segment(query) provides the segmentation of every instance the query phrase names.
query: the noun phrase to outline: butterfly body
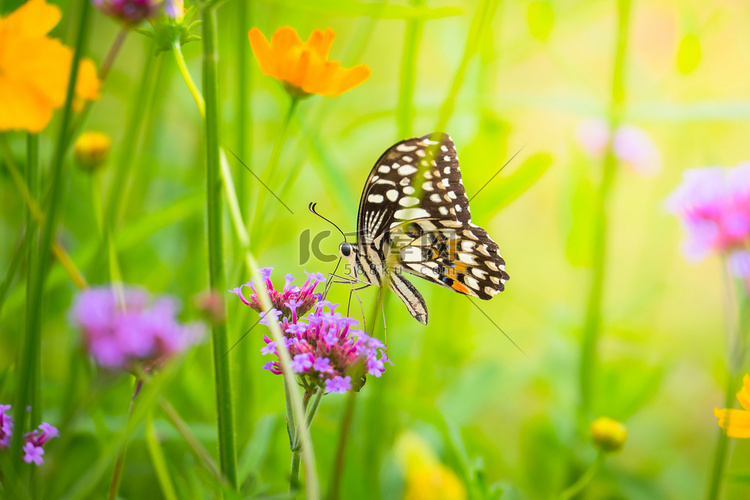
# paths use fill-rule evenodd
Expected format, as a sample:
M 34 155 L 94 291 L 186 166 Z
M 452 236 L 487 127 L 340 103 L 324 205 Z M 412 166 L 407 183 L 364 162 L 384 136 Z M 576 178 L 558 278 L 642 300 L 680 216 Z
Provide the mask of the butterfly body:
M 402 141 L 389 148 L 375 164 L 365 184 L 360 202 L 357 221 L 357 244 L 341 243 L 340 254 L 349 262 L 351 273 L 356 281 L 369 285 L 382 286 L 387 283 L 406 305 L 410 313 L 422 324 L 426 324 L 428 316 L 424 300 L 416 288 L 402 275 L 404 271 L 463 294 L 486 300 L 504 289 L 504 284 L 509 278 L 497 245 L 484 230 L 471 222 L 469 201 L 464 188 L 455 147 L 450 136 L 443 134 L 439 143 L 431 140 L 431 135 Z

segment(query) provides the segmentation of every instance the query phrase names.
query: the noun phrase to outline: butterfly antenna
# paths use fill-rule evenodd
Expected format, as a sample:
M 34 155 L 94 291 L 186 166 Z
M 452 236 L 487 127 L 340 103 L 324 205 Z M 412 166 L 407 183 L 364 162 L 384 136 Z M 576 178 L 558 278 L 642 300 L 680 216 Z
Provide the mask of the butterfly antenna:
M 342 235 L 344 239 L 344 242 L 346 242 L 346 236 L 344 233 L 334 222 L 318 213 L 315 208 L 316 208 L 317 203 L 315 202 L 311 202 L 308 207 L 311 212 L 324 220 L 328 222 L 336 228 Z

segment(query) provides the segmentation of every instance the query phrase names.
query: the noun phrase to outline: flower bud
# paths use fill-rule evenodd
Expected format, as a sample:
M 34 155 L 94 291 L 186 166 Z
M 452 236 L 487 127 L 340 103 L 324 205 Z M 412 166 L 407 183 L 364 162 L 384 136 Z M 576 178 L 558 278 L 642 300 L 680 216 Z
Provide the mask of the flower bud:
M 597 448 L 606 453 L 614 453 L 620 451 L 624 445 L 627 438 L 627 431 L 625 426 L 620 422 L 610 418 L 604 417 L 600 417 L 591 423 L 590 432 L 591 436 L 594 443 Z
M 76 162 L 82 170 L 91 173 L 96 171 L 105 165 L 108 159 L 111 148 L 111 139 L 106 134 L 99 132 L 83 132 L 76 141 L 74 147 L 74 157 Z
M 92 0 L 92 3 L 103 13 L 128 25 L 138 25 L 142 20 L 154 17 L 158 12 L 160 8 L 160 2 L 153 0 Z

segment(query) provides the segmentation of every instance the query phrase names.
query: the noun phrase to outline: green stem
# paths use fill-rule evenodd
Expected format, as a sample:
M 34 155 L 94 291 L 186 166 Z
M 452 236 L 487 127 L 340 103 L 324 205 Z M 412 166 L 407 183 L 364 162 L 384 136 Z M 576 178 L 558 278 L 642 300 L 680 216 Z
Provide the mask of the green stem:
M 89 0 L 81 0 L 79 26 L 70 71 L 58 138 L 49 173 L 51 189 L 46 221 L 41 230 L 38 265 L 34 269 L 33 278 L 29 283 L 30 290 L 27 296 L 28 307 L 33 309 L 30 315 L 19 365 L 16 405 L 14 415 L 16 427 L 12 440 L 11 451 L 12 458 L 20 456 L 23 438 L 26 406 L 30 403 L 33 393 L 32 384 L 38 360 L 35 356 L 40 352 L 41 340 L 42 300 L 52 243 L 56 232 L 59 215 L 59 207 L 63 192 L 63 185 L 65 150 L 65 142 L 72 115 L 72 107 L 79 66 L 87 38 L 89 25 L 90 4 Z
M 126 424 L 126 431 L 124 438 L 117 456 L 112 480 L 110 486 L 108 500 L 116 500 L 118 495 L 119 486 L 122 478 L 122 474 L 128 442 L 128 435 L 131 428 L 131 422 L 133 415 L 135 399 L 139 394 L 144 382 L 140 379 L 136 378 L 133 394 L 132 399 L 131 397 Z
M 279 162 L 284 146 L 289 135 L 291 122 L 300 100 L 298 97 L 291 97 L 289 108 L 282 124 L 282 126 L 263 174 L 265 177 L 265 183 L 269 188 L 274 189 L 272 182 L 279 167 Z M 263 186 L 259 186 L 259 190 L 254 213 L 251 232 L 251 241 L 257 241 L 262 222 L 265 220 L 264 207 L 268 194 L 268 190 Z
M 251 109 L 250 88 L 251 84 L 250 73 L 251 65 L 249 55 L 249 46 L 247 32 L 250 24 L 249 13 L 251 2 L 241 1 L 236 3 L 238 20 L 237 25 L 238 29 L 237 38 L 237 120 L 236 124 L 237 136 L 237 155 L 251 168 L 251 159 L 247 153 L 252 150 Z M 238 185 L 238 199 L 242 207 L 248 208 L 247 192 L 248 175 L 243 175 Z
M 726 310 L 727 336 L 727 366 L 724 407 L 731 410 L 735 405 L 735 381 L 738 377 L 744 362 L 747 343 L 748 328 L 750 324 L 750 306 L 744 284 L 741 279 L 736 279 L 736 290 L 732 289 L 733 276 L 725 260 L 723 267 L 725 286 L 725 303 L 735 305 L 734 310 L 730 310 L 730 305 Z M 723 429 L 719 429 L 708 483 L 707 500 L 720 499 L 730 442 L 726 433 Z
M 346 404 L 341 424 L 335 462 L 333 478 L 332 477 L 330 500 L 338 500 L 340 496 L 341 483 L 343 478 L 345 459 L 346 446 L 353 419 L 357 393 L 353 391 L 348 391 L 347 396 Z
M 180 42 L 175 42 L 172 47 L 172 52 L 174 56 L 180 73 L 188 89 L 195 101 L 199 109 L 201 116 L 205 116 L 205 111 L 206 105 L 203 96 L 192 78 L 181 50 Z M 205 89 L 205 82 L 204 84 L 204 91 Z
M 205 136 L 207 179 L 207 209 L 209 273 L 210 288 L 212 293 L 221 294 L 225 292 L 223 253 L 222 216 L 223 207 L 222 197 L 219 105 L 217 31 L 217 16 L 214 8 L 208 7 L 202 9 L 203 33 L 203 86 L 205 98 Z M 224 355 L 228 349 L 226 322 L 220 321 L 212 324 L 212 336 L 218 422 L 220 468 L 232 489 L 237 489 L 237 472 L 232 401 L 232 390 L 229 357 Z M 178 49 L 174 53 L 182 53 Z M 198 98 L 195 102 L 200 106 Z
M 580 391 L 581 395 L 580 420 L 587 421 L 592 405 L 593 382 L 596 377 L 596 360 L 597 344 L 602 322 L 602 298 L 605 282 L 608 230 L 607 225 L 610 194 L 612 190 L 617 164 L 613 149 L 612 138 L 622 119 L 625 94 L 625 60 L 630 22 L 631 0 L 618 0 L 619 12 L 618 32 L 615 53 L 611 97 L 608 118 L 610 137 L 604 157 L 601 181 L 597 191 L 592 214 L 593 220 L 592 243 L 592 276 L 582 334 L 580 362 Z
M 412 127 L 415 114 L 414 101 L 414 94 L 416 83 L 418 50 L 423 30 L 423 21 L 419 19 L 408 19 L 406 23 L 403 52 L 402 57 L 399 96 L 397 111 L 397 119 L 399 131 L 399 140 L 407 138 L 412 136 Z M 414 7 L 424 5 L 424 0 L 413 0 L 409 3 Z
M 32 200 L 38 198 L 39 152 L 39 135 L 29 134 L 27 138 L 27 156 L 26 183 Z M 37 244 L 38 230 L 37 222 L 30 205 L 26 213 L 27 265 L 27 284 L 32 282 L 35 271 L 38 265 L 38 248 Z M 37 352 L 32 353 L 35 363 L 33 370 L 33 379 L 31 391 L 31 404 L 30 427 L 34 427 L 41 423 L 41 379 L 40 375 L 41 345 L 36 345 Z M 26 320 L 26 337 L 31 339 L 30 330 L 32 323 L 31 315 L 35 313 L 32 306 L 31 288 L 27 285 Z
M 163 496 L 167 500 L 177 500 L 177 495 L 167 467 L 166 461 L 153 422 L 153 415 L 149 413 L 146 419 L 146 429 L 145 433 L 147 446 L 157 478 L 159 482 Z
M 572 485 L 565 490 L 560 495 L 559 500 L 569 500 L 579 495 L 597 474 L 601 469 L 604 464 L 606 456 L 603 452 L 600 452 L 595 459 L 583 475 Z

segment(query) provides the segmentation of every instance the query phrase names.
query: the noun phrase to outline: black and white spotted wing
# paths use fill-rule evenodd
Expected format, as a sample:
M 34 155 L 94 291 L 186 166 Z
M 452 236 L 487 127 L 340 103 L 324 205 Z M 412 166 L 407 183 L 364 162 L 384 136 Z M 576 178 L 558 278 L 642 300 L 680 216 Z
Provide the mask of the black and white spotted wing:
M 439 144 L 431 140 L 431 135 L 399 142 L 387 150 L 376 163 L 367 180 L 360 202 L 357 223 L 358 239 L 355 260 L 358 274 L 372 284 L 382 284 L 387 267 L 391 287 L 405 303 L 411 314 L 423 324 L 427 324 L 427 310 L 423 299 L 414 286 L 399 273 L 404 271 L 464 294 L 487 300 L 504 289 L 504 284 L 509 278 L 497 245 L 484 230 L 472 223 L 468 199 L 464 188 L 455 146 L 451 138 L 444 133 Z M 429 147 L 434 153 L 430 161 Z

